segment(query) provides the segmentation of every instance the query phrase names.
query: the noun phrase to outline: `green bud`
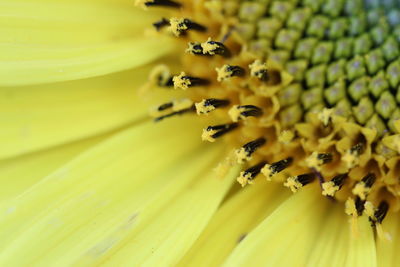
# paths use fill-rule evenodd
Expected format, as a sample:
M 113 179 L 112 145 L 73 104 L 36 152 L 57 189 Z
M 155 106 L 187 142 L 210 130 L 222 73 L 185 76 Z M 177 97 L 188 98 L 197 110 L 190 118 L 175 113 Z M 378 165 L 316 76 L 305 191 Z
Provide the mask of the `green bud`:
M 246 21 L 255 22 L 265 14 L 267 6 L 265 4 L 256 2 L 248 1 L 246 1 L 240 5 L 239 14 L 239 18 L 244 21 Z
M 366 16 L 363 14 L 355 16 L 349 18 L 349 34 L 353 36 L 356 36 L 361 34 L 364 32 L 365 32 L 367 24 L 366 20 Z
M 278 1 L 273 1 L 269 10 L 269 11 L 271 15 L 280 19 L 283 21 L 286 19 L 292 10 L 294 5 L 288 2 Z
M 306 26 L 308 21 L 312 14 L 311 9 L 306 7 L 307 8 L 300 8 L 295 10 L 291 12 L 287 21 L 287 26 L 290 28 L 296 29 L 302 31 L 304 30 Z
M 343 98 L 345 99 L 340 100 L 335 106 L 334 110 L 334 114 L 340 116 L 348 118 L 352 116 L 352 107 L 350 103 L 347 99 Z
M 249 46 L 251 51 L 255 53 L 257 55 L 262 57 L 263 56 L 269 51 L 269 47 L 271 46 L 271 42 L 269 39 L 263 38 L 261 39 L 257 39 L 255 40 L 250 42 Z
M 282 26 L 282 22 L 276 18 L 264 18 L 260 20 L 257 22 L 258 29 L 257 33 L 258 37 L 274 38 L 279 30 Z
M 373 96 L 377 98 L 381 93 L 389 88 L 389 84 L 385 77 L 384 71 L 380 71 L 379 73 L 370 80 L 369 86 L 369 90 L 372 94 Z
M 365 76 L 358 79 L 351 83 L 351 84 L 348 91 L 349 94 L 354 101 L 358 101 L 363 97 L 369 94 L 369 86 L 370 78 L 366 76 Z
M 330 105 L 334 105 L 335 104 L 346 97 L 346 85 L 343 79 L 341 79 L 337 81 L 337 82 L 327 89 L 324 90 L 324 95 L 326 100 Z
M 349 80 L 353 80 L 366 74 L 366 70 L 365 65 L 364 58 L 360 56 L 357 56 L 352 59 L 346 64 L 347 76 Z
M 277 48 L 281 48 L 286 49 L 290 51 L 293 50 L 297 41 L 300 37 L 300 32 L 299 32 L 296 30 L 285 29 L 281 29 L 278 33 L 278 34 L 275 40 L 275 45 Z
M 400 108 L 396 108 L 392 115 L 391 116 L 390 120 L 388 122 L 388 126 L 390 130 L 394 133 L 398 133 L 394 125 L 395 122 L 400 119 Z
M 284 50 L 272 50 L 274 51 L 269 51 L 268 56 L 271 60 L 272 60 L 283 65 L 288 61 L 290 57 L 290 53 L 288 51 Z
M 367 33 L 365 33 L 359 36 L 360 37 L 355 38 L 354 42 L 354 46 L 353 48 L 354 54 L 358 55 L 359 54 L 364 54 L 368 52 L 371 48 L 373 45 L 372 39 L 371 39 L 369 34 Z
M 325 14 L 330 16 L 331 17 L 336 17 L 340 15 L 342 11 L 344 4 L 344 0 L 326 0 L 324 4 L 323 3 L 322 12 Z
M 400 53 L 399 45 L 395 38 L 392 36 L 390 36 L 385 42 L 382 47 L 382 49 L 384 56 L 387 59 L 385 60 L 391 61 L 398 57 L 399 57 Z
M 387 69 L 386 74 L 386 78 L 388 79 L 391 86 L 391 87 L 396 88 L 400 81 L 400 64 L 399 60 L 397 60 L 392 63 L 391 63 Z
M 238 23 L 235 28 L 236 32 L 245 40 L 250 40 L 254 37 L 256 32 L 256 28 L 254 24 L 252 23 Z
M 337 59 L 344 58 L 348 58 L 352 55 L 353 49 L 353 39 L 349 38 L 344 38 L 342 39 L 341 39 L 336 42 L 334 56 Z
M 312 17 L 307 28 L 307 34 L 313 36 L 320 38 L 323 38 L 325 34 L 326 29 L 329 27 L 329 18 L 326 17 L 321 15 L 317 15 L 317 16 Z
M 305 110 L 309 110 L 311 108 L 315 105 L 321 103 L 323 103 L 323 89 L 320 87 L 316 87 L 314 88 L 309 90 L 303 91 L 302 95 L 301 96 L 301 100 L 302 104 L 305 109 Z
M 391 113 L 395 110 L 396 106 L 397 106 L 396 101 L 392 94 L 388 91 L 386 91 L 382 93 L 378 101 L 376 102 L 375 107 L 376 112 L 381 115 L 384 119 L 389 119 L 391 115 Z
M 281 106 L 284 107 L 292 105 L 298 103 L 299 100 L 303 89 L 301 85 L 297 83 L 295 83 L 287 86 L 282 89 L 278 92 L 278 98 Z
M 360 101 L 357 106 L 353 107 L 353 114 L 355 117 L 358 123 L 364 125 L 368 120 L 374 113 L 374 107 L 372 101 L 367 97 L 363 97 Z
M 368 128 L 373 129 L 375 129 L 377 132 L 377 137 L 381 137 L 387 130 L 385 124 L 380 117 L 376 114 L 374 114 L 368 121 L 365 126 Z
M 342 38 L 344 37 L 348 28 L 348 20 L 345 18 L 340 18 L 333 20 L 330 26 L 329 31 L 329 37 L 333 39 L 337 39 Z
M 295 104 L 284 109 L 279 113 L 280 121 L 284 129 L 285 128 L 292 126 L 301 120 L 303 113 L 302 109 L 299 104 Z
M 324 86 L 325 82 L 325 77 L 326 65 L 320 65 L 311 68 L 306 72 L 306 76 L 307 86 L 309 87 L 320 86 L 320 87 Z
M 340 60 L 332 63 L 328 66 L 327 73 L 327 79 L 329 84 L 331 84 L 340 79 L 345 77 L 345 60 Z
M 332 42 L 320 42 L 315 48 L 313 52 L 312 61 L 313 64 L 326 63 L 327 63 L 330 61 L 333 50 L 334 47 Z
M 296 61 L 291 61 L 286 64 L 286 68 L 288 72 L 292 75 L 295 81 L 299 81 L 300 82 L 304 79 L 304 75 L 308 66 L 308 62 L 305 60 L 294 60 Z
M 318 41 L 316 38 L 307 38 L 299 41 L 296 47 L 295 52 L 295 57 L 297 58 L 301 58 L 310 59 L 314 48 L 316 45 Z
M 365 55 L 365 60 L 368 70 L 369 74 L 374 74 L 378 71 L 382 69 L 386 64 L 381 49 L 376 49 L 372 51 Z

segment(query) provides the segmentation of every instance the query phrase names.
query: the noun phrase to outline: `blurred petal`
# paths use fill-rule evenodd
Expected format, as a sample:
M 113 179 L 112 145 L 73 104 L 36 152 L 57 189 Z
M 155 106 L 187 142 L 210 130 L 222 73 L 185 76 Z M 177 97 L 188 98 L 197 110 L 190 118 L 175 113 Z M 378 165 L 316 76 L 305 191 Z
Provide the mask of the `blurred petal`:
M 398 214 L 388 214 L 387 218 L 383 222 L 382 227 L 383 225 L 385 231 L 386 231 L 391 235 L 392 239 L 391 241 L 381 238 L 377 238 L 377 256 L 378 266 L 383 267 L 397 267 L 400 260 L 400 256 L 397 250 L 400 245 L 400 219 Z
M 158 18 L 149 12 L 145 12 L 135 7 L 133 2 L 121 1 L 92 1 L 88 0 L 80 1 L 51 1 L 47 0 L 34 2 L 18 0 L 0 2 L 0 43 L 0 86 L 6 86 L 23 85 L 79 79 L 106 74 L 139 66 L 149 62 L 165 54 L 172 48 L 171 42 L 160 37 L 154 38 L 143 38 L 143 31 L 147 26 L 151 27 L 151 22 Z
M 270 183 L 260 178 L 255 185 L 246 188 L 235 195 L 219 209 L 199 238 L 178 266 L 220 266 L 238 243 L 256 226 L 266 217 L 276 209 L 290 194 L 281 184 L 274 183 Z
M 172 94 L 163 89 L 164 93 L 160 90 L 139 98 L 137 91 L 147 76 L 150 67 L 143 67 L 134 70 L 101 77 L 76 81 L 37 86 L 30 86 L 18 88 L 0 88 L 0 123 L 2 127 L 0 134 L 0 158 L 12 157 L 77 140 L 108 131 L 147 117 L 149 106 L 171 99 Z
M 308 256 L 312 251 L 313 246 L 317 239 L 321 225 L 324 220 L 327 209 L 327 200 L 322 200 L 318 190 L 317 185 L 312 185 L 303 189 L 288 199 L 248 235 L 234 250 L 226 262 L 224 266 L 305 266 Z
M 49 176 L 12 201 L 5 202 L 0 209 L 1 218 L 0 249 L 0 266 L 21 266 L 31 264 L 61 266 L 69 265 L 83 255 L 89 256 L 94 262 L 114 247 L 118 247 L 126 241 L 123 237 L 127 237 L 139 227 L 150 226 L 148 220 L 161 205 L 170 205 L 172 213 L 177 214 L 175 209 L 180 207 L 183 211 L 184 202 L 191 203 L 190 197 L 204 199 L 204 191 L 199 189 L 210 189 L 210 200 L 204 200 L 207 204 L 217 205 L 212 193 L 217 193 L 220 199 L 230 181 L 203 178 L 195 175 L 204 171 L 220 152 L 219 147 L 211 148 L 208 153 L 193 154 L 200 143 L 198 133 L 202 128 L 188 120 L 172 120 L 159 124 L 149 123 L 131 128 L 114 136 L 84 153 Z M 213 212 L 206 206 L 201 214 L 206 215 Z M 179 194 L 185 189 L 188 194 Z M 182 132 L 183 124 L 188 127 Z M 159 135 L 168 131 L 168 135 Z M 18 257 L 22 252 L 25 257 Z M 211 190 L 210 185 L 216 187 Z M 198 184 L 193 181 L 198 179 Z
M 348 217 L 344 212 L 342 206 L 334 202 L 329 205 L 329 211 L 323 223 L 322 228 L 319 233 L 317 238 L 314 243 L 306 265 L 308 267 L 321 267 L 319 266 L 330 267 L 343 266 L 348 252 L 348 242 L 350 235 Z
M 12 159 L 0 161 L 0 184 L 2 185 L 0 188 L 0 203 L 4 201 L 20 194 L 49 174 L 81 153 L 85 150 L 99 142 L 109 135 L 104 135 L 93 138 L 43 151 L 26 155 Z
M 372 227 L 371 227 L 367 217 L 363 216 L 358 219 L 358 231 L 356 234 L 352 234 L 349 239 L 348 257 L 347 258 L 344 266 L 351 267 L 377 267 L 376 253 L 375 240 Z

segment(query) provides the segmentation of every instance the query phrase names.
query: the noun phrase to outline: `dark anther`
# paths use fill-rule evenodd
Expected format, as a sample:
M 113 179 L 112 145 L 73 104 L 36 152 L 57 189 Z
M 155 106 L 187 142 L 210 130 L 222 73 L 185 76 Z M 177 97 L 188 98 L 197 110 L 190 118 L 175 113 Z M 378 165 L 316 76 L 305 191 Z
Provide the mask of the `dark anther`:
M 173 102 L 170 102 L 163 104 L 158 107 L 157 109 L 158 111 L 162 111 L 173 107 Z
M 245 70 L 242 67 L 238 66 L 227 65 L 226 70 L 227 72 L 231 73 L 231 76 L 237 76 L 239 77 L 244 75 L 245 74 Z
M 266 143 L 266 139 L 262 137 L 255 140 L 245 144 L 243 147 L 246 152 L 248 156 L 251 156 L 258 148 L 262 146 Z
M 206 99 L 204 102 L 204 106 L 212 106 L 216 108 L 219 107 L 223 107 L 229 105 L 230 101 L 228 100 L 219 99 L 209 98 L 211 99 Z
M 313 173 L 308 173 L 306 174 L 298 175 L 297 177 L 297 181 L 304 186 L 312 182 L 315 178 L 315 174 Z
M 213 55 L 217 54 L 225 57 L 229 57 L 231 56 L 231 52 L 230 51 L 223 43 L 215 41 L 209 40 L 202 45 L 203 51 L 204 54 Z
M 249 175 L 250 173 L 250 179 L 248 180 L 253 180 L 260 172 L 263 167 L 266 163 L 264 160 L 256 165 L 251 167 L 244 171 L 243 175 Z
M 195 110 L 193 105 L 192 107 L 185 109 L 177 111 L 161 116 L 154 119 L 155 122 L 158 122 L 164 119 L 175 116 L 176 115 L 181 115 L 186 113 L 191 112 Z
M 385 201 L 382 201 L 379 205 L 374 214 L 374 216 L 376 220 L 376 222 L 381 223 L 385 217 L 387 213 L 389 208 L 389 204 Z
M 169 0 L 148 0 L 150 1 L 146 1 L 145 5 L 149 7 L 154 6 L 160 6 L 167 7 L 178 8 L 182 6 L 180 3 Z
M 164 18 L 163 17 L 160 21 L 153 23 L 153 25 L 156 29 L 158 31 L 162 28 L 170 25 L 170 24 L 169 20 L 168 20 Z
M 240 113 L 242 116 L 249 117 L 251 116 L 256 117 L 261 116 L 263 113 L 262 109 L 256 106 L 252 105 L 240 105 L 242 106 L 238 106 L 238 110 L 243 109 L 245 110 Z
M 206 79 L 194 77 L 188 76 L 183 76 L 182 79 L 186 79 L 190 81 L 190 87 L 193 86 L 197 86 L 208 85 L 210 82 Z
M 367 188 L 371 188 L 374 183 L 376 179 L 376 177 L 373 173 L 369 173 L 360 181 L 364 182 L 364 183 Z
M 358 216 L 361 216 L 364 210 L 364 208 L 365 200 L 362 200 L 361 198 L 357 196 L 355 199 L 355 207 L 357 211 Z
M 325 164 L 331 162 L 333 159 L 333 155 L 330 153 L 320 153 L 317 155 L 317 159 L 321 161 L 322 164 Z
M 196 55 L 209 56 L 209 55 L 203 53 L 203 49 L 201 45 L 201 43 L 194 42 L 190 42 L 189 44 L 188 42 L 188 46 L 189 46 L 187 50 L 186 51 L 192 54 Z
M 202 25 L 185 18 L 183 21 L 183 24 L 187 26 L 188 29 L 197 31 L 202 32 L 208 31 L 206 27 Z
M 276 174 L 282 171 L 288 167 L 290 166 L 293 161 L 293 158 L 289 157 L 286 159 L 285 159 L 272 163 L 269 168 L 271 170 L 271 174 Z
M 340 190 L 348 176 L 347 174 L 340 174 L 336 176 L 330 181 L 332 181 L 334 185 L 339 187 Z
M 205 129 L 208 131 L 215 131 L 217 132 L 211 135 L 212 138 L 216 138 L 220 137 L 229 132 L 233 130 L 238 127 L 238 124 L 236 123 L 232 123 L 230 124 L 226 124 L 213 126 L 209 126 Z

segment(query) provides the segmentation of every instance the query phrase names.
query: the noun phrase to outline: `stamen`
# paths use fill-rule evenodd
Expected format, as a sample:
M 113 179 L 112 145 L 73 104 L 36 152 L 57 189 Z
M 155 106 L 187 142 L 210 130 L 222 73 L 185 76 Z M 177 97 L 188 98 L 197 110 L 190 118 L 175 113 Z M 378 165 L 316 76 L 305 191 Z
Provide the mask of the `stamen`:
M 252 184 L 255 177 L 259 174 L 261 169 L 261 168 L 267 163 L 263 161 L 252 167 L 240 173 L 240 175 L 237 179 L 237 180 L 241 185 L 243 187 L 247 184 Z
M 301 188 L 306 185 L 312 182 L 315 178 L 315 174 L 313 173 L 307 173 L 309 174 L 304 174 L 296 176 L 289 177 L 283 185 L 291 189 L 292 192 L 295 193 Z
M 219 107 L 223 107 L 229 105 L 230 101 L 228 100 L 223 100 L 211 98 L 209 99 L 204 99 L 200 102 L 195 104 L 197 113 L 198 115 L 205 114 L 206 114 L 214 110 Z
M 184 73 L 186 72 L 181 72 L 181 74 L 177 76 L 174 76 L 172 80 L 173 80 L 174 88 L 176 89 L 180 88 L 179 89 L 187 90 L 189 87 L 196 86 L 206 85 L 209 84 L 209 81 L 205 79 L 188 76 Z
M 360 199 L 358 196 L 354 199 L 352 198 L 348 198 L 345 204 L 345 212 L 347 215 L 354 216 L 354 217 L 361 216 L 363 212 L 365 207 L 364 208 L 365 200 Z
M 262 63 L 261 60 L 256 60 L 251 64 L 250 63 L 249 67 L 251 71 L 250 75 L 256 77 L 259 79 L 263 81 L 267 81 L 269 76 L 268 74 L 267 65 L 266 63 Z
M 363 152 L 364 146 L 362 143 L 358 143 L 349 149 L 343 157 L 342 155 L 342 160 L 347 163 L 347 167 L 350 169 L 354 167 L 359 164 L 359 155 Z
M 155 6 L 170 7 L 174 8 L 178 8 L 182 6 L 180 3 L 169 0 L 136 0 L 135 5 L 144 8 Z
M 167 19 L 163 18 L 160 21 L 153 23 L 153 26 L 157 29 L 155 30 L 160 31 L 161 28 L 165 27 L 170 25 L 170 23 Z
M 223 43 L 215 41 L 212 41 L 210 37 L 206 42 L 202 43 L 195 42 L 191 42 L 188 44 L 189 46 L 186 52 L 196 55 L 207 55 L 211 56 L 216 55 L 220 55 L 224 57 L 229 57 L 231 56 L 231 52 L 229 50 Z
M 232 120 L 232 121 L 236 122 L 241 119 L 245 119 L 248 117 L 257 117 L 262 115 L 263 113 L 262 109 L 256 106 L 252 105 L 235 105 L 229 110 L 229 114 Z
M 252 156 L 251 158 L 252 155 L 255 151 L 266 143 L 266 139 L 262 137 L 255 140 L 245 144 L 244 146 L 239 149 L 238 148 L 235 152 L 237 159 L 238 163 L 241 164 L 247 161 L 251 160 Z
M 360 199 L 365 200 L 367 195 L 369 194 L 374 183 L 376 179 L 376 176 L 372 173 L 368 173 L 364 178 L 355 185 L 352 191 L 352 193 L 360 198 Z
M 150 73 L 149 78 L 150 82 L 153 84 L 155 84 L 161 87 L 169 87 L 173 86 L 173 78 L 171 75 L 169 68 L 165 65 L 159 65 L 155 67 L 154 67 Z
M 212 126 L 208 126 L 207 128 L 203 129 L 202 140 L 204 141 L 215 142 L 215 139 L 222 136 L 238 127 L 238 124 L 236 123 L 230 123 L 232 124 L 227 124 Z
M 347 174 L 340 174 L 336 176 L 331 180 L 331 181 L 323 183 L 322 186 L 323 192 L 322 190 L 322 195 L 334 197 L 335 193 L 340 190 L 348 176 Z
M 321 166 L 332 161 L 333 159 L 333 155 L 330 153 L 323 153 L 313 152 L 311 156 L 306 159 L 306 163 L 308 167 L 316 169 L 318 171 L 319 171 Z
M 225 64 L 227 65 L 224 65 L 220 68 L 216 68 L 217 73 L 218 75 L 217 80 L 220 82 L 228 79 L 234 76 L 243 76 L 245 72 L 244 69 L 239 66 L 235 66 L 229 65 Z
M 262 170 L 261 171 L 266 177 L 268 181 L 271 181 L 273 176 L 276 174 L 277 174 L 285 169 L 290 166 L 293 161 L 293 158 L 289 157 L 289 158 L 281 160 L 271 164 L 266 164 Z
M 194 107 L 193 102 L 189 99 L 182 99 L 180 100 L 173 100 L 175 101 L 165 103 L 159 106 L 155 109 L 151 110 L 150 115 L 154 117 L 156 122 L 164 119 L 170 117 L 177 115 L 180 115 L 187 112 L 194 111 Z M 171 112 L 168 113 L 169 109 Z
M 374 214 L 374 215 L 376 222 L 377 223 L 381 224 L 383 220 L 386 216 L 387 213 L 389 209 L 389 205 L 386 201 L 382 201 L 379 205 L 377 209 Z
M 205 32 L 207 29 L 206 27 L 201 25 L 186 18 L 171 18 L 169 21 L 169 25 L 170 25 L 169 29 L 175 36 L 179 36 L 189 30 L 193 30 L 201 32 Z

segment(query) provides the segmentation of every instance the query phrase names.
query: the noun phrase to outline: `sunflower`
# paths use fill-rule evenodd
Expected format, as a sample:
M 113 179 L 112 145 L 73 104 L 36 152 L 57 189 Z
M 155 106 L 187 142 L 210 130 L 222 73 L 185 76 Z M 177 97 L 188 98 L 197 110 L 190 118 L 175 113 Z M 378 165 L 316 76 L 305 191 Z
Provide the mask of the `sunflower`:
M 186 1 L 182 0 L 141 0 L 134 2 L 127 0 L 42 0 L 34 2 L 15 0 L 1 2 L 0 105 L 1 132 L 0 169 L 0 266 L 387 266 L 397 266 L 398 259 L 396 250 L 399 240 L 400 108 L 400 3 L 395 0 L 259 0 L 255 1 L 233 0 Z

